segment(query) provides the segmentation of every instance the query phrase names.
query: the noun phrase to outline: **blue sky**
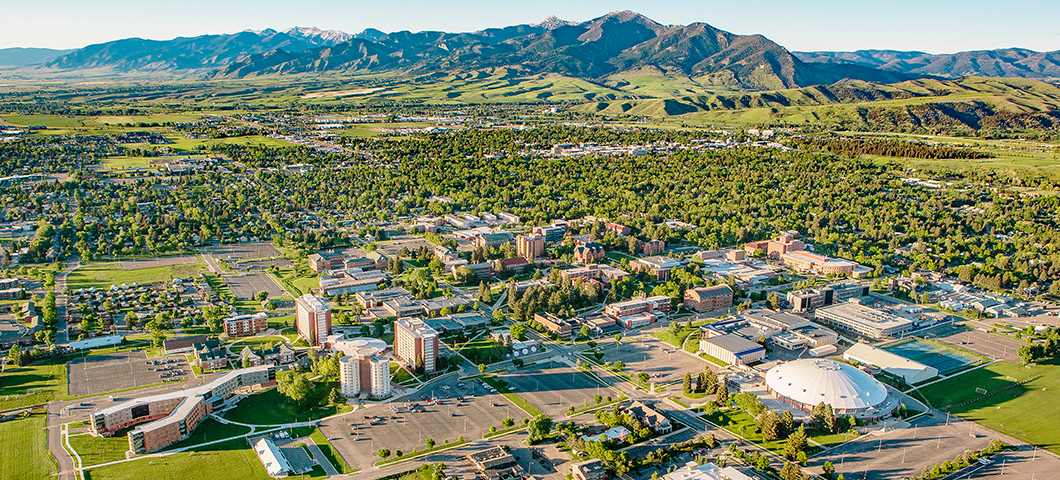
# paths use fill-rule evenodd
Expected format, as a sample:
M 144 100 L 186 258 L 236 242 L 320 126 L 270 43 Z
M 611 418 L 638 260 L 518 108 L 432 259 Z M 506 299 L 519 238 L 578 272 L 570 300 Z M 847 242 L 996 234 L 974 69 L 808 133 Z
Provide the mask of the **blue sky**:
M 168 0 L 5 0 L 0 7 L 0 47 L 72 48 L 128 37 L 159 39 L 255 29 L 309 26 L 355 32 L 371 27 L 385 31 L 412 30 L 470 31 L 490 27 L 536 22 L 552 14 L 568 20 L 585 21 L 615 10 L 634 10 L 667 25 L 702 22 L 739 34 L 762 34 L 792 50 L 833 50 L 880 49 L 915 50 L 937 53 L 1022 46 L 1039 51 L 1060 50 L 1060 4 L 1055 0 L 1009 0 L 1004 2 L 976 0 L 894 0 L 887 2 L 816 0 L 791 1 L 759 0 L 754 2 L 702 0 L 655 1 L 639 0 L 529 0 L 518 1 L 488 0 Z

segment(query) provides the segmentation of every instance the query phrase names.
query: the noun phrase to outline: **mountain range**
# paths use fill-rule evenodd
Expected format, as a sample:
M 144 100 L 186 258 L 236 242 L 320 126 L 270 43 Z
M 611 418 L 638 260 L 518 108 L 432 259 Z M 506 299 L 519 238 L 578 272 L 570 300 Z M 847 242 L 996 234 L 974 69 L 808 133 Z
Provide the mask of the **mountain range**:
M 43 48 L 17 48 L 10 48 L 0 49 L 0 67 L 18 67 L 36 65 L 41 64 L 58 57 L 73 52 L 73 50 L 62 50 Z
M 744 90 L 767 90 L 825 84 L 848 80 L 890 83 L 925 77 L 958 77 L 970 75 L 1038 78 L 1060 78 L 1060 52 L 1037 53 L 1022 48 L 941 55 L 881 50 L 850 52 L 792 52 L 761 35 L 736 35 L 704 23 L 664 25 L 631 11 L 620 11 L 581 23 L 550 17 L 541 22 L 460 33 L 434 31 L 385 33 L 371 28 L 358 34 L 299 27 L 284 30 L 245 31 L 234 34 L 184 37 L 163 41 L 132 38 L 88 46 L 47 60 L 46 68 L 65 70 L 106 68 L 118 71 L 199 70 L 208 78 L 241 78 L 254 76 L 335 72 L 423 74 L 505 68 L 528 74 L 555 74 L 598 81 L 620 73 L 641 72 L 689 77 L 700 83 Z
M 928 75 L 944 77 L 982 76 L 993 77 L 1052 79 L 1060 78 L 1060 51 L 1040 52 L 1018 48 L 1007 48 L 992 50 L 959 52 L 952 54 L 931 54 L 919 52 L 884 50 L 865 50 L 850 52 L 791 52 L 801 61 L 815 63 L 857 65 L 887 71 L 916 75 Z

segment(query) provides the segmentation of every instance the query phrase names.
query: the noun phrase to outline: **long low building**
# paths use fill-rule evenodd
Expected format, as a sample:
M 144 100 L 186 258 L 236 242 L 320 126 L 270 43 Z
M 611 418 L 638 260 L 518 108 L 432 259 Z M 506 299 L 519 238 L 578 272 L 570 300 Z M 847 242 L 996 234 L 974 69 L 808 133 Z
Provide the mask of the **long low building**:
M 843 356 L 844 360 L 851 360 L 877 367 L 891 375 L 902 378 L 907 384 L 912 385 L 935 378 L 939 375 L 939 371 L 935 368 L 920 363 L 893 353 L 861 343 L 857 343 L 844 352 Z
M 726 334 L 700 340 L 700 351 L 726 363 L 740 365 L 752 363 L 764 359 L 767 350 L 761 345 L 736 334 Z
M 875 339 L 894 337 L 915 327 L 914 321 L 886 312 L 862 305 L 854 300 L 817 309 L 814 317 L 819 321 L 851 330 L 861 335 Z
M 121 430 L 136 426 L 128 433 L 129 449 L 139 454 L 152 452 L 181 441 L 189 437 L 201 421 L 208 415 L 220 407 L 241 388 L 274 384 L 276 377 L 276 368 L 272 366 L 259 366 L 231 371 L 208 383 L 199 386 L 172 392 L 133 399 L 93 412 L 90 419 L 92 433 L 99 436 L 110 436 Z

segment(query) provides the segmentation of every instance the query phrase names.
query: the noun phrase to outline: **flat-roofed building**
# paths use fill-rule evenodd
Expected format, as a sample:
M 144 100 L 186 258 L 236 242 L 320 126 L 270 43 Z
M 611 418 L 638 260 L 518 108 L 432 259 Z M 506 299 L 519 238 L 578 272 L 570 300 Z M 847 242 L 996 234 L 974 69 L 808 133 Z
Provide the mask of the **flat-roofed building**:
M 517 254 L 531 261 L 536 258 L 543 257 L 545 252 L 545 240 L 543 235 L 537 234 L 523 234 L 517 236 L 515 241 Z
M 857 263 L 847 260 L 834 258 L 801 250 L 783 254 L 781 258 L 786 266 L 799 273 L 806 273 L 823 276 L 833 275 L 838 276 L 849 276 L 853 278 L 858 278 L 871 272 L 872 270 Z
M 404 317 L 394 322 L 394 354 L 408 366 L 414 369 L 420 361 L 426 372 L 435 372 L 439 350 L 439 342 L 438 333 L 421 319 Z
M 573 330 L 571 323 L 552 314 L 542 312 L 534 314 L 534 320 L 543 326 L 552 333 L 562 338 L 567 339 L 572 336 Z
M 608 286 L 612 280 L 619 280 L 630 275 L 623 270 L 606 264 L 591 264 L 580 267 L 570 269 L 560 270 L 560 274 L 573 282 L 580 278 L 587 279 L 597 280 Z
M 354 293 L 367 290 L 376 290 L 379 284 L 385 282 L 386 278 L 386 273 L 381 270 L 360 271 L 359 269 L 347 270 L 336 270 L 326 275 L 322 275 L 319 280 L 320 293 L 326 296 L 331 296 L 340 295 L 344 293 Z
M 638 259 L 629 263 L 630 268 L 636 271 L 646 272 L 659 281 L 664 281 L 668 280 L 672 269 L 683 267 L 686 263 L 680 259 L 658 256 L 651 256 Z
M 671 298 L 667 296 L 653 296 L 651 297 L 636 298 L 628 301 L 609 304 L 605 307 L 605 314 L 616 318 L 641 313 L 659 313 L 666 314 L 671 311 Z
M 728 466 L 723 468 L 711 463 L 705 463 L 699 466 L 695 462 L 691 462 L 685 466 L 663 476 L 663 480 L 758 480 L 758 477 L 749 476 L 734 467 Z
M 496 446 L 483 451 L 472 453 L 467 456 L 467 460 L 482 479 L 487 480 L 498 480 L 504 478 L 522 478 L 524 470 L 520 467 L 515 457 L 500 446 Z
M 939 375 L 939 371 L 935 368 L 920 363 L 893 353 L 861 343 L 856 343 L 843 353 L 843 360 L 853 361 L 874 366 L 893 376 L 900 378 L 908 384 L 912 385 L 935 378 Z
M 296 325 L 299 335 L 306 340 L 309 345 L 316 346 L 323 343 L 332 330 L 332 314 L 331 309 L 323 299 L 311 294 L 306 294 L 296 299 Z
M 490 233 L 478 236 L 475 241 L 476 246 L 480 248 L 497 247 L 512 243 L 512 234 L 505 232 L 500 232 L 498 233 Z
M 535 227 L 532 233 L 541 235 L 546 243 L 554 243 L 562 240 L 566 233 L 566 224 L 553 224 L 551 225 Z
M 571 465 L 571 476 L 573 480 L 607 480 L 610 478 L 600 459 L 596 459 L 589 460 Z
M 384 302 L 397 299 L 412 299 L 411 293 L 400 287 L 393 287 L 385 289 L 370 291 L 357 291 L 356 298 L 359 304 L 365 308 L 372 308 L 382 306 Z
M 223 319 L 225 333 L 230 337 L 249 335 L 268 329 L 268 314 L 264 312 L 259 312 L 254 314 L 236 316 Z
M 830 285 L 819 287 L 814 287 L 791 291 L 787 295 L 787 301 L 791 304 L 793 312 L 809 312 L 821 307 L 844 302 L 852 298 L 857 298 L 869 295 L 869 287 L 859 282 L 837 282 Z
M 743 365 L 755 362 L 764 359 L 766 352 L 765 347 L 736 334 L 726 334 L 713 337 L 701 339 L 699 351 L 717 359 L 730 364 Z
M 819 321 L 844 328 L 870 338 L 879 339 L 894 337 L 915 327 L 914 321 L 886 312 L 862 305 L 854 300 L 817 309 L 814 317 Z
M 93 412 L 90 417 L 92 434 L 103 436 L 110 436 L 119 431 L 134 427 L 128 434 L 130 451 L 140 454 L 152 452 L 188 438 L 206 416 L 225 405 L 226 401 L 241 390 L 261 386 L 267 386 L 274 383 L 276 371 L 274 366 L 260 366 L 231 371 L 203 385 L 166 393 L 131 399 Z
M 733 291 L 727 284 L 714 285 L 716 286 L 694 288 L 686 290 L 684 296 L 684 305 L 689 308 L 697 312 L 704 312 L 731 307 L 733 303 Z

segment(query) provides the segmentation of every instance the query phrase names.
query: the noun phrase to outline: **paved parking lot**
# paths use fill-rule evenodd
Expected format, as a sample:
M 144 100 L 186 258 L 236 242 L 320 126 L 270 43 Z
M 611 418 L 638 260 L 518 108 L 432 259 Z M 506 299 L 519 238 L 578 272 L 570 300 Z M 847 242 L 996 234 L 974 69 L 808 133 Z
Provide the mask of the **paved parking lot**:
M 234 245 L 226 245 L 209 248 L 207 252 L 216 259 L 228 261 L 234 261 L 265 258 L 279 256 L 283 254 L 270 243 L 259 242 Z
M 249 274 L 232 276 L 226 275 L 224 279 L 226 283 L 231 289 L 236 298 L 242 300 L 246 300 L 250 299 L 259 292 L 264 291 L 268 292 L 269 297 L 274 297 L 285 296 L 288 294 L 265 273 L 258 273 L 256 274 Z
M 163 365 L 149 365 L 144 352 L 125 351 L 121 352 L 88 356 L 75 359 L 68 363 L 68 386 L 70 396 L 84 396 L 160 383 L 164 380 L 158 376 L 164 372 L 157 369 L 165 368 Z M 187 378 L 190 373 L 190 368 L 183 354 L 166 357 L 175 360 L 170 370 L 184 370 L 184 375 L 175 375 L 168 378 Z
M 685 353 L 669 344 L 648 335 L 640 335 L 634 339 L 623 339 L 620 344 L 609 343 L 603 346 L 602 350 L 605 354 L 602 361 L 609 362 L 622 361 L 626 365 L 624 372 L 635 376 L 641 372 L 646 372 L 652 376 L 652 381 L 658 384 L 682 381 L 685 373 L 690 372 L 694 376 L 711 366 L 707 361 Z
M 882 434 L 867 434 L 811 458 L 810 470 L 820 475 L 823 462 L 830 461 L 836 468 L 836 474 L 842 473 L 847 478 L 864 475 L 869 479 L 905 479 L 919 474 L 925 466 L 929 467 L 947 460 L 951 461 L 966 450 L 980 450 L 997 436 L 969 422 L 951 419 L 949 426 L 943 413 L 936 417 L 927 416 L 918 418 L 909 427 L 890 430 Z
M 323 421 L 320 428 L 350 465 L 361 470 L 370 470 L 375 462 L 381 461 L 376 452 L 380 449 L 401 450 L 405 453 L 425 448 L 425 440 L 432 437 L 440 446 L 446 440 L 453 442 L 462 436 L 469 441 L 480 439 L 492 425 L 500 429 L 502 419 L 512 417 L 518 425 L 528 416 L 500 394 L 491 393 L 478 381 L 465 381 L 462 389 L 455 376 L 450 376 L 408 397 L 392 400 L 390 404 L 371 405 L 350 414 Z M 403 407 L 396 414 L 389 409 L 391 405 L 401 406 L 407 401 L 416 402 L 423 410 L 412 414 Z M 441 404 L 428 406 L 420 397 L 433 395 L 440 400 Z M 373 425 L 364 416 L 386 418 Z M 355 430 L 349 423 L 356 423 L 358 435 L 351 435 Z M 459 404 L 454 398 L 462 395 L 465 401 Z
M 955 327 L 941 330 L 934 332 L 932 337 L 941 342 L 995 359 L 1001 359 L 1015 363 L 1019 363 L 1018 349 L 1022 344 L 1017 340 L 1004 337 L 979 330 Z
M 271 259 L 253 260 L 240 262 L 237 264 L 229 264 L 234 268 L 238 270 L 264 270 L 273 265 L 281 268 L 290 266 L 294 264 L 289 259 L 283 258 L 275 258 Z
M 586 401 L 591 405 L 595 404 L 594 396 L 600 394 L 605 400 L 609 396 L 616 397 L 618 394 L 593 378 L 563 363 L 557 362 L 544 363 L 520 368 L 500 377 L 509 383 L 516 393 L 543 412 L 544 414 L 557 420 L 566 416 L 568 407 L 573 406 L 577 409 L 582 409 Z
M 377 244 L 382 251 L 391 256 L 396 255 L 402 248 L 406 248 L 410 251 L 415 251 L 422 246 L 429 248 L 433 248 L 433 244 L 429 243 L 421 237 L 412 235 L 393 236 L 388 240 Z

